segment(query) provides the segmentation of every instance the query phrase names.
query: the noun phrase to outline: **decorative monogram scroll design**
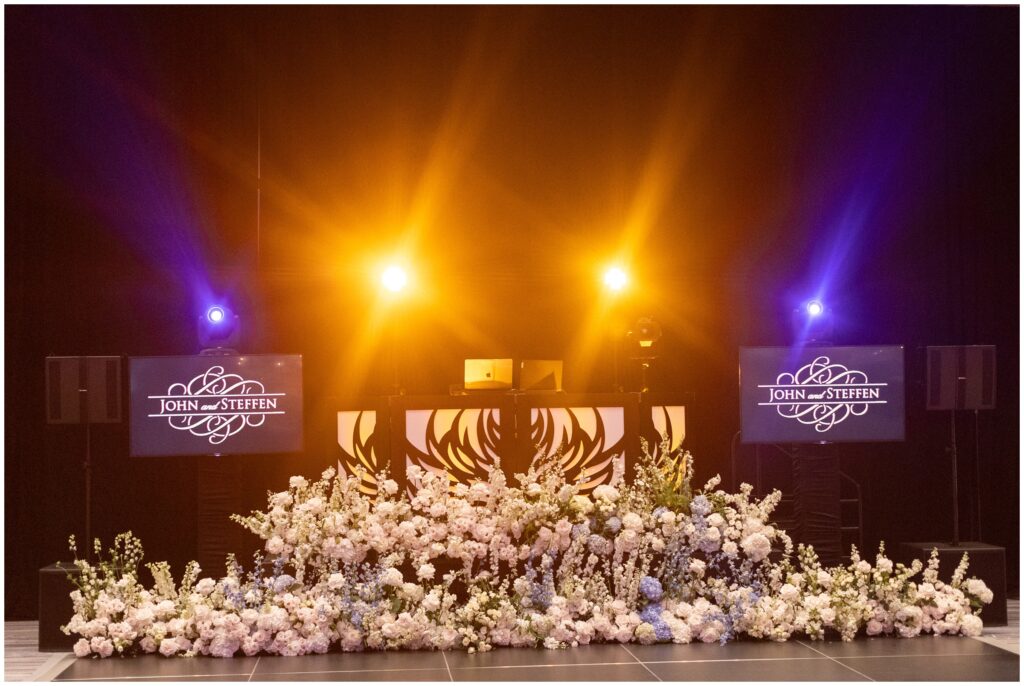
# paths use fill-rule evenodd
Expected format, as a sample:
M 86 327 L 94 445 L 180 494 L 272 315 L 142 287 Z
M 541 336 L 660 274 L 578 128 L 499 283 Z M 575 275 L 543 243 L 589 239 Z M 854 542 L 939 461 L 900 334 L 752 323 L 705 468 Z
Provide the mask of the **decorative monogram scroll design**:
M 567 480 L 580 484 L 582 492 L 587 492 L 598 486 L 611 480 L 616 460 L 624 460 L 625 454 L 624 433 L 624 409 L 620 407 L 570 407 L 566 408 L 532 408 L 530 434 L 532 442 L 537 448 L 537 453 L 549 456 L 562 449 L 561 461 Z
M 769 401 L 757 403 L 762 406 L 774 406 L 781 417 L 798 421 L 802 424 L 812 426 L 818 433 L 824 433 L 852 416 L 861 416 L 867 413 L 871 405 L 888 403 L 881 396 L 881 389 L 889 384 L 883 383 L 870 383 L 865 372 L 850 369 L 840 364 L 831 362 L 827 356 L 819 356 L 815 360 L 792 373 L 783 373 L 778 375 L 776 384 L 763 384 L 758 387 L 769 389 Z
M 160 411 L 147 416 L 167 418 L 171 428 L 207 438 L 210 444 L 217 445 L 248 427 L 258 427 L 264 424 L 268 415 L 284 415 L 284 410 L 278 410 L 278 400 L 285 393 L 267 393 L 263 384 L 258 381 L 245 379 L 238 374 L 226 373 L 224 367 L 215 365 L 186 383 L 174 383 L 169 386 L 167 395 L 153 395 L 146 398 L 160 402 Z
M 376 434 L 377 412 L 370 410 L 338 411 L 338 442 L 342 452 L 342 457 L 338 463 L 339 474 L 360 475 L 360 491 L 369 495 L 376 495 L 378 489 L 376 476 L 380 468 L 377 432 Z
M 500 437 L 500 410 L 496 408 L 465 408 L 455 409 L 406 410 L 406 465 L 417 465 L 426 470 L 438 473 L 446 473 L 452 484 L 461 483 L 468 484 L 478 480 L 487 480 L 491 471 L 499 461 L 498 448 Z

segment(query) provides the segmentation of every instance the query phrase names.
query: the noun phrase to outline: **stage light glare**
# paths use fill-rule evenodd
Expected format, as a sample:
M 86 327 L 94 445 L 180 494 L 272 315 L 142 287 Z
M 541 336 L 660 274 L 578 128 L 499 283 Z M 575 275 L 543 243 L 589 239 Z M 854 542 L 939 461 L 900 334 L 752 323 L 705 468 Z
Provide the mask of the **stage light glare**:
M 614 292 L 620 291 L 627 285 L 628 277 L 624 270 L 616 266 L 608 269 L 604 275 L 604 282 L 607 288 Z
M 819 300 L 811 300 L 806 305 L 806 311 L 809 316 L 814 317 L 820 316 L 825 310 L 824 306 Z
M 385 269 L 381 276 L 381 282 L 384 288 L 394 293 L 396 293 L 404 289 L 407 284 L 408 280 L 406 272 L 400 266 L 392 265 Z
M 208 309 L 206 315 L 208 321 L 214 324 L 220 324 L 225 318 L 225 312 L 223 308 L 219 306 L 213 306 Z

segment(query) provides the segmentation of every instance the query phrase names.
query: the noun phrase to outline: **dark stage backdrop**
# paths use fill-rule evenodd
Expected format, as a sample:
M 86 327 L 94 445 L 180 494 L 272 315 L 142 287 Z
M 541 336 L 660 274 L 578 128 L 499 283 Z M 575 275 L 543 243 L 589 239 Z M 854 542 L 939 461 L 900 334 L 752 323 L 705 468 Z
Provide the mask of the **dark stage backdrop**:
M 1009 578 L 1016 584 L 1019 528 L 1018 285 L 1018 9 L 985 7 L 727 8 L 209 8 L 6 8 L 5 311 L 5 618 L 35 616 L 37 569 L 64 557 L 68 533 L 83 534 L 82 430 L 44 425 L 44 356 L 194 354 L 194 316 L 220 296 L 242 316 L 244 351 L 304 355 L 307 449 L 301 454 L 219 458 L 218 469 L 238 484 L 237 494 L 202 491 L 252 510 L 293 474 L 313 476 L 335 461 L 333 413 L 343 398 L 384 392 L 392 380 L 386 344 L 395 325 L 404 384 L 411 393 L 444 393 L 467 357 L 565 358 L 568 391 L 603 391 L 612 386 L 607 330 L 649 314 L 665 326 L 652 389 L 695 392 L 687 429 L 700 480 L 729 469 L 730 440 L 739 427 L 738 347 L 787 343 L 788 310 L 809 295 L 822 295 L 837 313 L 836 343 L 907 346 L 907 441 L 842 447 L 842 468 L 865 487 L 867 544 L 946 539 L 952 534 L 947 415 L 924 412 L 924 345 L 997 344 L 999 408 L 978 417 L 976 469 L 973 417 L 960 425 L 964 536 L 1008 546 Z M 107 541 L 128 527 L 143 539 L 149 560 L 170 560 L 177 574 L 197 550 L 199 473 L 216 458 L 128 458 L 125 424 L 94 429 L 94 533 Z M 398 244 L 417 266 L 419 299 L 382 314 L 367 277 L 375 258 Z M 635 289 L 614 314 L 601 310 L 595 274 L 603 260 L 618 252 L 628 257 Z M 751 478 L 751 451 L 739 454 L 744 478 Z M 980 523 L 970 498 L 981 490 Z M 239 537 L 246 558 L 256 540 Z

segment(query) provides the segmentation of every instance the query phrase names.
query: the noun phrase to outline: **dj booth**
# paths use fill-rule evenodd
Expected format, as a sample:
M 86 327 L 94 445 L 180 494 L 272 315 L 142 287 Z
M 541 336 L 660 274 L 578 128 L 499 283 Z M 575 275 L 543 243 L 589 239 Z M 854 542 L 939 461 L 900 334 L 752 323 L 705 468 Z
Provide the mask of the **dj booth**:
M 376 493 L 376 476 L 384 467 L 399 484 L 406 484 L 407 467 L 414 464 L 428 471 L 447 472 L 459 483 L 485 479 L 497 464 L 507 476 L 525 472 L 536 454 L 552 455 L 560 450 L 567 480 L 579 482 L 584 493 L 611 479 L 615 460 L 624 459 L 628 475 L 641 449 L 641 437 L 647 440 L 654 451 L 665 435 L 675 450 L 685 438 L 685 396 L 631 393 L 583 394 L 505 392 L 480 392 L 469 395 L 439 396 L 391 396 L 353 403 L 337 413 L 337 438 L 341 453 L 339 463 L 350 474 L 360 474 L 364 493 Z

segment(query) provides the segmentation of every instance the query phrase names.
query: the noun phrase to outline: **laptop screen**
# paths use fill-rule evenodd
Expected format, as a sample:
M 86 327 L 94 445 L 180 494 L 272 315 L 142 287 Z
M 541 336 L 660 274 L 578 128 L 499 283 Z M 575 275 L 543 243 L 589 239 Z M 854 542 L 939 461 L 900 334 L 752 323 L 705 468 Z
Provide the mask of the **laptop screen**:
M 562 370 L 563 364 L 562 360 L 523 360 L 521 364 L 520 389 L 524 391 L 562 391 Z

